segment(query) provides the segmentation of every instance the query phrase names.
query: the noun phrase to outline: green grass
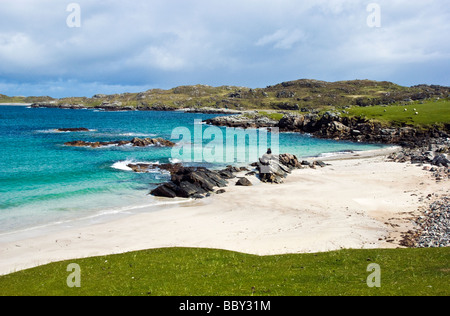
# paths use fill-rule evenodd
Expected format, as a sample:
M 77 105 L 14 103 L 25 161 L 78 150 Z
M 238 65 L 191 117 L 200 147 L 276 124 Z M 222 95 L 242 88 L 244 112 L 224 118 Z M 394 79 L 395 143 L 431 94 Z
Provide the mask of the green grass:
M 450 295 L 450 248 L 430 249 L 354 250 L 345 250 L 334 252 L 314 254 L 303 254 L 262 257 L 220 250 L 181 248 L 167 248 L 116 255 L 60 262 L 0 277 L 0 295 L 51 295 L 76 296 L 81 295 L 96 296 L 100 295 L 129 296 L 251 296 L 356 295 Z M 77 263 L 81 268 L 81 288 L 69 288 L 65 282 L 70 273 L 66 271 L 69 263 Z M 375 263 L 381 266 L 381 288 L 368 288 L 366 281 L 371 272 L 367 272 L 367 265 Z
M 271 119 L 276 121 L 280 121 L 284 116 L 286 114 L 273 112 L 262 111 L 258 111 L 259 115 L 265 116 Z
M 420 127 L 428 127 L 434 125 L 450 124 L 450 101 L 447 99 L 443 99 L 438 101 L 428 101 L 421 104 L 417 102 L 409 105 L 382 106 L 360 107 L 353 107 L 348 110 L 350 116 L 361 116 L 369 119 L 400 126 L 405 124 Z

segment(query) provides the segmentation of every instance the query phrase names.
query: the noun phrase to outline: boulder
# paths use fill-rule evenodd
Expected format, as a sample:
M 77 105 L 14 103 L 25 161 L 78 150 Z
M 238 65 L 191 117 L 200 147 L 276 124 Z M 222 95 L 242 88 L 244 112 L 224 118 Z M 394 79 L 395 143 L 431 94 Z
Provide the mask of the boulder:
M 450 162 L 445 154 L 440 154 L 435 156 L 432 162 L 433 165 L 438 166 L 443 166 L 448 168 L 450 164 Z
M 280 154 L 279 157 L 279 161 L 284 165 L 292 169 L 294 169 L 301 168 L 302 166 L 301 161 L 300 163 L 298 159 L 295 155 L 289 154 Z
M 160 197 L 174 198 L 177 197 L 177 193 L 176 192 L 177 188 L 175 187 L 170 183 L 166 183 L 160 186 L 159 186 L 151 192 L 152 195 Z
M 252 186 L 253 184 L 252 185 L 251 181 L 244 177 L 245 178 L 238 178 L 240 179 L 236 182 L 236 186 Z
M 283 183 L 283 179 L 286 178 L 288 173 L 292 173 L 290 169 L 279 161 L 279 156 L 270 154 L 264 154 L 259 160 L 258 166 L 257 168 L 259 172 L 259 177 L 262 182 L 275 183 Z
M 221 176 L 220 172 L 212 171 L 202 167 L 181 167 L 172 173 L 171 182 L 163 184 L 150 192 L 151 195 L 172 198 L 178 197 L 185 198 L 195 198 L 195 196 L 204 195 L 214 191 L 216 187 L 222 188 L 227 186 L 228 182 Z

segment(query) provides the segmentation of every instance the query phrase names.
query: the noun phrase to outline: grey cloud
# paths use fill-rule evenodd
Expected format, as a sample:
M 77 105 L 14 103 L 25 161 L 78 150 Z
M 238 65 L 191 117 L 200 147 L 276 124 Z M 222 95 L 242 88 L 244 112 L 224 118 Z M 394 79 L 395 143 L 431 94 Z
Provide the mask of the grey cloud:
M 396 1 L 378 0 L 382 10 L 382 28 L 370 29 L 366 23 L 367 16 L 366 5 L 374 1 L 337 0 L 279 0 L 212 1 L 196 0 L 134 0 L 129 2 L 114 0 L 95 1 L 79 0 L 82 22 L 81 28 L 70 28 L 65 24 L 68 13 L 65 8 L 70 2 L 47 0 L 5 0 L 0 3 L 0 70 L 3 93 L 14 94 L 14 82 L 26 83 L 32 93 L 33 85 L 38 92 L 46 82 L 61 88 L 52 90 L 58 96 L 66 94 L 83 94 L 90 85 L 107 90 L 151 86 L 166 88 L 181 84 L 231 84 L 253 86 L 300 78 L 312 78 L 328 80 L 363 78 L 390 80 L 401 84 L 411 81 L 411 71 L 403 75 L 406 66 L 417 70 L 415 81 L 435 80 L 431 83 L 449 84 L 449 76 L 436 67 L 449 67 L 450 43 L 444 38 L 449 32 L 450 9 L 441 1 Z

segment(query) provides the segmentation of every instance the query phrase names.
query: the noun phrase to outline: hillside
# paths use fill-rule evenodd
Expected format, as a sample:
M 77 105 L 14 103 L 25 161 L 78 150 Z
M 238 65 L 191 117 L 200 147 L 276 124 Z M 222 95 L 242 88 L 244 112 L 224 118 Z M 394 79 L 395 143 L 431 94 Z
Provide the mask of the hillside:
M 205 108 L 244 110 L 262 109 L 271 110 L 286 110 L 307 112 L 313 110 L 320 110 L 328 107 L 343 108 L 350 106 L 366 106 L 418 101 L 433 98 L 447 98 L 450 94 L 450 87 L 431 85 L 422 85 L 410 87 L 405 87 L 386 81 L 381 82 L 368 80 L 361 80 L 330 82 L 304 79 L 282 83 L 264 88 L 253 89 L 244 87 L 228 86 L 214 87 L 202 85 L 182 86 L 167 90 L 159 89 L 154 89 L 139 93 L 126 93 L 110 95 L 96 95 L 91 98 L 84 98 L 76 97 L 53 100 L 54 106 L 99 107 L 126 107 L 143 110 L 160 109 Z
M 27 103 L 25 104 L 40 102 L 47 102 L 56 100 L 52 98 L 47 96 L 37 96 L 39 97 L 33 96 L 28 97 L 22 96 L 15 96 L 11 97 L 6 95 L 0 94 L 0 104 L 3 103 L 5 104 L 10 103 Z

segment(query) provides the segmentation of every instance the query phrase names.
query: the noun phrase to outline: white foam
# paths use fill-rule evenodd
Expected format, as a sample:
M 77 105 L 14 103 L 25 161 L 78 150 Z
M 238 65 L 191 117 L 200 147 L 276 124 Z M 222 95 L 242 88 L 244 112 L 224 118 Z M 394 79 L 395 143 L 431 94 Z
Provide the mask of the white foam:
M 175 158 L 169 158 L 169 162 L 174 164 L 178 163 L 182 163 L 182 160 Z
M 132 171 L 132 170 L 129 166 L 128 168 L 128 164 L 133 163 L 133 161 L 129 160 L 124 160 L 126 161 L 121 161 L 114 163 L 111 167 L 118 170 L 127 171 Z
M 118 170 L 127 171 L 134 171 L 129 167 L 127 166 L 130 164 L 146 164 L 159 165 L 160 163 L 159 161 L 155 162 L 141 162 L 133 160 L 126 160 L 122 161 L 119 161 L 114 163 L 114 164 L 110 167 Z
M 152 134 L 136 133 L 130 132 L 128 133 L 122 133 L 118 134 L 118 136 L 122 136 L 135 137 L 153 137 L 157 136 L 156 134 Z
M 322 153 L 317 157 L 324 158 L 332 157 L 336 156 L 350 154 L 356 152 L 353 150 L 348 150 L 346 151 L 331 152 L 327 153 Z

